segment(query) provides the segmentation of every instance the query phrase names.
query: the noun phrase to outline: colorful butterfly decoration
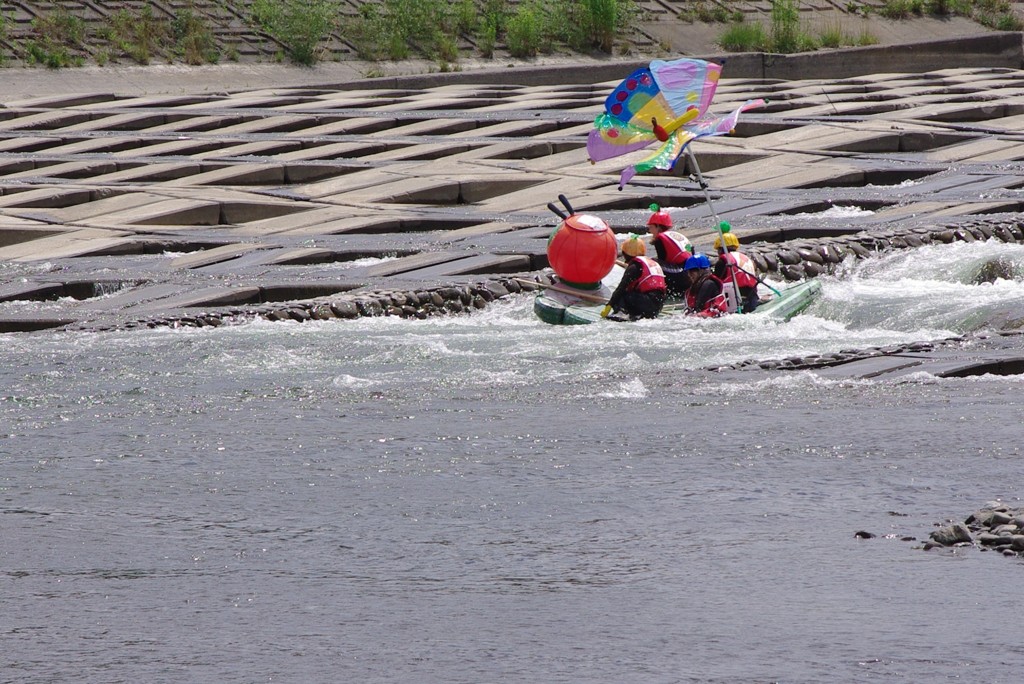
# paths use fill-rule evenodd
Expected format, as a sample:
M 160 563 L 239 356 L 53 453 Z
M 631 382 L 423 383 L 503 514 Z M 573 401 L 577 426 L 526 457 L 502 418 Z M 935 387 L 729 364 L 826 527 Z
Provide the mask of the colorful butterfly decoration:
M 683 58 L 672 61 L 655 60 L 648 66 L 637 69 L 619 84 L 606 99 L 604 113 L 598 116 L 588 137 L 587 149 L 591 162 L 597 162 L 639 150 L 658 140 L 663 145 L 651 155 L 621 172 L 619 184 L 620 189 L 636 175 L 654 169 L 671 170 L 690 142 L 696 138 L 728 134 L 735 126 L 741 113 L 766 104 L 763 99 L 749 100 L 725 117 L 714 117 L 707 112 L 718 85 L 722 66 L 699 59 Z

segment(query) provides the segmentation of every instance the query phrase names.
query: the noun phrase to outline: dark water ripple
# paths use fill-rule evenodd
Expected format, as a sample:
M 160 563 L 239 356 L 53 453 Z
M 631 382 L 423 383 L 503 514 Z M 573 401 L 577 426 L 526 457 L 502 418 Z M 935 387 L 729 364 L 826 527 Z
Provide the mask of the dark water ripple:
M 567 332 L 540 331 L 514 310 L 477 322 L 454 321 L 415 329 L 377 320 L 356 325 L 252 326 L 212 331 L 9 337 L 0 352 L 0 681 L 21 682 L 764 682 L 1017 681 L 1024 651 L 1011 637 L 1020 611 L 1012 597 L 1024 563 L 970 548 L 940 554 L 915 548 L 938 521 L 965 516 L 987 500 L 1020 501 L 1023 402 L 1018 378 L 827 383 L 808 375 L 760 376 L 739 383 L 692 371 L 704 357 L 672 362 L 664 346 L 649 352 L 635 339 L 591 338 L 585 351 Z M 532 344 L 526 371 L 514 361 Z M 858 529 L 876 533 L 874 540 L 855 539 Z

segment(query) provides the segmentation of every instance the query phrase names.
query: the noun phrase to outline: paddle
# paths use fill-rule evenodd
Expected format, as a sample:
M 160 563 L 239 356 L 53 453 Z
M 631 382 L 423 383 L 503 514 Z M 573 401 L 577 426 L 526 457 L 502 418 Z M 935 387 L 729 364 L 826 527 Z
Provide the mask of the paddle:
M 574 296 L 582 300 L 602 304 L 607 304 L 608 299 L 599 295 L 585 293 L 575 289 L 555 284 L 548 284 L 526 279 L 518 278 L 512 278 L 515 280 L 522 283 L 547 289 Z
M 743 269 L 736 265 L 735 268 L 740 271 L 754 278 L 760 283 L 769 289 L 777 296 L 782 296 L 781 292 L 770 285 L 757 275 L 754 273 L 749 272 Z
M 719 233 L 721 242 L 720 255 L 723 253 L 721 250 L 725 250 L 723 224 L 720 220 L 713 206 L 707 184 L 703 177 L 695 156 L 691 149 L 688 145 L 686 150 L 694 169 L 698 183 L 703 192 Z M 737 281 L 735 271 L 730 270 L 732 283 L 737 300 L 737 313 L 743 313 L 742 299 L 740 295 Z

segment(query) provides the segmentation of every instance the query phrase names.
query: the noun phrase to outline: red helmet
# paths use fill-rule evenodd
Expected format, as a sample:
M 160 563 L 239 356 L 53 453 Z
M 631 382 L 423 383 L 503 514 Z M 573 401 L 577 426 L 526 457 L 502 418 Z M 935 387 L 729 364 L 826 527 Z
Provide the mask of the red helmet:
M 671 217 L 667 211 L 659 209 L 655 209 L 647 222 L 647 226 L 659 226 L 665 229 L 672 229 L 673 225 Z

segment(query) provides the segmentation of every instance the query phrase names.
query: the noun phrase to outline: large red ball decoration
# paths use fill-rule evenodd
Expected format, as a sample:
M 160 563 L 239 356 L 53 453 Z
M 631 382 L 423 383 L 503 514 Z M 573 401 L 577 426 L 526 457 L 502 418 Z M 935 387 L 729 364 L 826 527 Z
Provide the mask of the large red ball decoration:
M 551 235 L 547 248 L 548 262 L 562 281 L 572 284 L 593 285 L 600 282 L 613 268 L 618 252 L 618 246 L 613 232 L 603 220 L 593 215 L 573 214 L 563 221 Z

